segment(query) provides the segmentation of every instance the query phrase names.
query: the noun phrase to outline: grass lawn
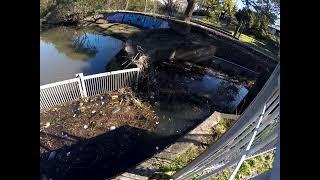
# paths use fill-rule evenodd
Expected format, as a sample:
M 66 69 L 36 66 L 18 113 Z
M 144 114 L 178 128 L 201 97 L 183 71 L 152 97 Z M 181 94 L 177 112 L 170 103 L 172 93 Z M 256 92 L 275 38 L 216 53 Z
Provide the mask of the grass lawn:
M 272 151 L 261 155 L 244 161 L 237 174 L 235 179 L 250 179 L 250 177 L 263 173 L 272 168 L 272 165 L 274 157 L 274 153 Z M 170 179 L 170 176 L 184 167 L 206 150 L 200 147 L 198 148 L 189 149 L 188 151 L 181 155 L 172 162 L 161 162 L 159 165 L 158 163 L 159 169 L 157 176 L 157 179 Z M 236 121 L 227 119 L 221 119 L 218 124 L 214 128 L 214 129 L 218 138 L 222 136 L 233 124 Z M 230 176 L 236 165 L 234 165 L 214 175 L 209 179 L 216 180 L 227 180 Z M 193 179 L 197 179 L 196 175 Z M 210 140 L 207 141 L 211 144 Z
M 245 34 L 241 34 L 239 40 L 249 45 L 259 51 L 265 54 L 275 58 L 278 56 L 274 54 L 274 53 L 270 51 L 266 45 L 266 43 L 259 41 L 252 37 Z M 205 23 L 218 27 L 225 30 L 225 31 L 229 32 L 233 35 L 235 29 L 235 25 L 231 25 L 228 27 L 224 25 L 223 25 L 219 22 L 215 21 L 212 19 L 196 19 L 198 20 Z
M 274 152 L 272 151 L 267 153 L 266 153 L 256 157 L 244 161 L 240 168 L 235 177 L 235 179 L 240 180 L 250 179 L 252 177 L 263 173 L 271 169 L 274 158 Z M 233 171 L 236 165 L 233 165 L 235 166 L 226 169 L 218 173 L 211 177 L 211 180 L 226 180 L 229 178 Z

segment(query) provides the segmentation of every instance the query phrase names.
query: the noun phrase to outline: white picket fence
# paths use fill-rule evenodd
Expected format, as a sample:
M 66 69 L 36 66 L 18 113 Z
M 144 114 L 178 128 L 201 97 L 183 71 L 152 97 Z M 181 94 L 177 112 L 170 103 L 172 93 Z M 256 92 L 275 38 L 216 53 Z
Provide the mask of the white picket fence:
M 129 69 L 108 72 L 97 74 L 85 76 L 84 77 L 82 73 L 76 74 L 77 78 L 62 81 L 44 85 L 40 86 L 40 109 L 49 108 L 59 104 L 76 100 L 80 99 L 80 98 L 93 96 L 107 92 L 116 90 L 124 87 L 128 87 L 133 85 L 138 82 L 140 68 L 133 68 Z

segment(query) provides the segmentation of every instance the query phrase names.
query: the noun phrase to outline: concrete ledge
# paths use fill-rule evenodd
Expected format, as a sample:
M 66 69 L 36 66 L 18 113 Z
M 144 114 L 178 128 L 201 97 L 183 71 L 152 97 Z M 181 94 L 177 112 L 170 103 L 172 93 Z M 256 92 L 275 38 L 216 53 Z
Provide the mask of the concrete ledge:
M 151 158 L 146 160 L 135 167 L 127 170 L 127 171 L 113 178 L 115 180 L 125 180 L 129 178 L 134 179 L 136 178 L 141 179 L 147 179 L 151 176 L 157 172 L 158 168 L 157 164 L 164 161 L 171 162 L 184 153 L 190 149 L 198 146 L 203 143 L 206 143 L 210 137 L 214 134 L 213 128 L 219 121 L 219 120 L 223 118 L 236 120 L 240 116 L 231 114 L 226 114 L 215 112 L 195 128 L 182 137 L 178 139 L 175 143 L 171 145 L 162 151 L 156 154 Z

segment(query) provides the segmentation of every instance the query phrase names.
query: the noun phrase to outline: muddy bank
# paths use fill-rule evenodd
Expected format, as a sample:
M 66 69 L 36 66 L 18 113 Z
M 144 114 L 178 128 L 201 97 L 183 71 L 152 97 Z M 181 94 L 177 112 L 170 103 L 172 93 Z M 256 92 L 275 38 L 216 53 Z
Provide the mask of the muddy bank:
M 141 128 L 150 131 L 155 129 L 158 118 L 147 102 L 142 102 L 135 96 L 130 88 L 125 88 L 117 91 L 99 95 L 100 96 L 91 97 L 87 99 L 64 104 L 48 109 L 43 110 L 40 115 L 40 140 L 43 147 L 39 148 L 41 153 L 58 149 L 65 145 L 69 145 L 73 141 L 68 141 L 68 134 L 79 139 L 88 139 L 113 130 L 124 125 L 129 125 L 133 127 Z M 56 141 L 54 137 L 60 137 L 62 141 Z
M 157 116 L 148 103 L 140 101 L 137 97 L 135 97 L 130 89 L 121 89 L 118 91 L 105 94 L 76 102 L 68 103 L 45 110 L 40 115 L 40 146 L 41 172 L 49 178 L 57 179 L 99 179 L 99 177 L 106 177 L 108 174 L 100 174 L 104 171 L 110 175 L 119 171 L 134 162 L 142 160 L 148 153 L 139 155 L 131 159 L 128 156 L 134 152 L 136 148 L 143 148 L 148 143 L 149 153 L 155 151 L 155 147 L 149 142 L 152 137 L 152 133 L 159 123 Z M 124 159 L 127 163 L 125 165 L 121 164 Z M 93 171 L 98 173 L 95 178 Z

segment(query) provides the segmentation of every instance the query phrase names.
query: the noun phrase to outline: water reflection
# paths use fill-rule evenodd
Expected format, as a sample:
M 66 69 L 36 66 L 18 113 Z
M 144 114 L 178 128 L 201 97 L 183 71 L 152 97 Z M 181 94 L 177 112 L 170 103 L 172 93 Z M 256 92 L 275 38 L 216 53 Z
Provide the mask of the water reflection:
M 112 37 L 100 35 L 89 29 L 84 29 L 78 30 L 74 28 L 66 27 L 60 27 L 58 28 L 54 28 L 47 31 L 41 32 L 40 37 L 40 85 L 50 83 L 67 79 L 74 78 L 76 73 L 84 73 L 85 75 L 104 72 L 106 66 L 110 61 L 120 50 L 123 46 L 123 42 Z
M 159 116 L 159 125 L 156 131 L 157 134 L 166 136 L 179 134 L 193 127 L 201 122 L 212 113 L 216 111 L 228 113 L 232 112 L 239 104 L 243 98 L 247 95 L 248 91 L 245 87 L 207 74 L 203 74 L 196 72 L 182 72 L 176 69 L 160 68 L 156 76 L 155 75 L 154 85 L 151 89 L 152 94 L 150 98 L 154 103 L 157 115 Z

